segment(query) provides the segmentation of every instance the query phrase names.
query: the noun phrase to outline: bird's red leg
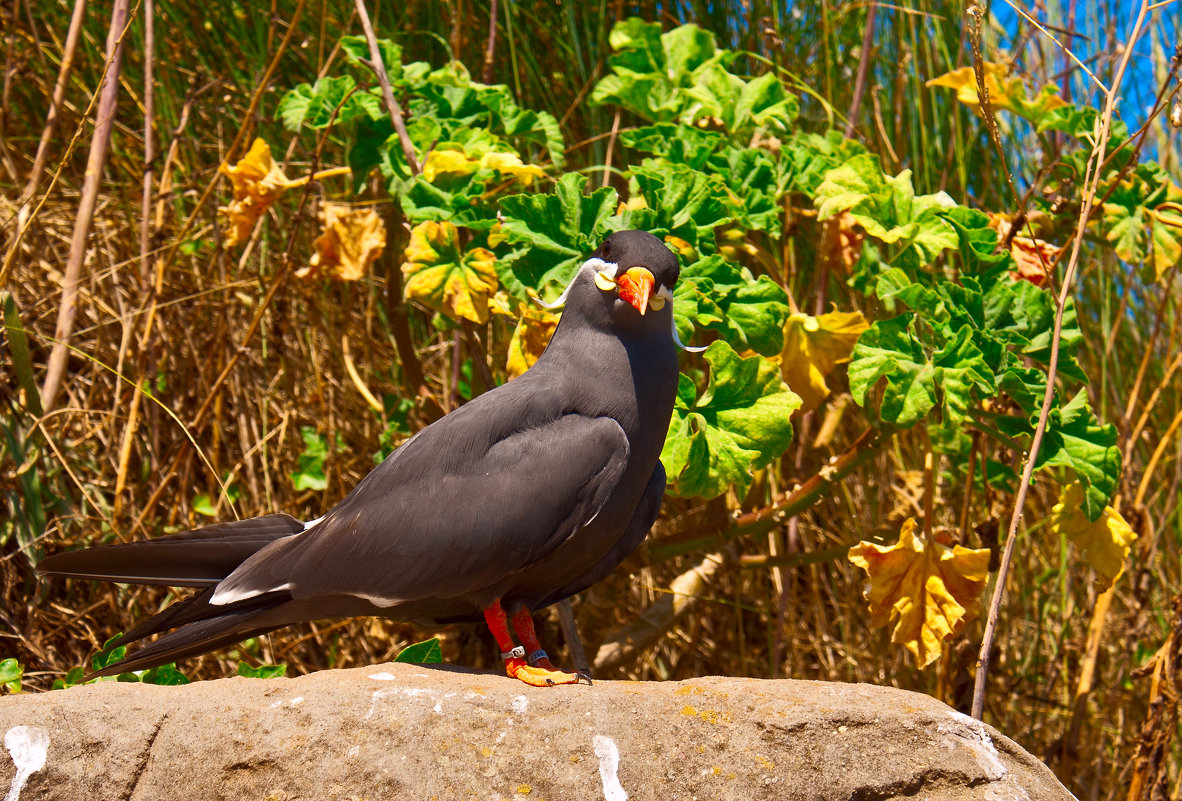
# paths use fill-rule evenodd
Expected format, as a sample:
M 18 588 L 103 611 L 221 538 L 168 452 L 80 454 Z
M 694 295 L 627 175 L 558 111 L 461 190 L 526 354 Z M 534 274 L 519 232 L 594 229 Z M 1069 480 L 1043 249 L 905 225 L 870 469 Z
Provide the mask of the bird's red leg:
M 526 658 L 528 663 L 535 668 L 550 671 L 559 676 L 568 677 L 572 675 L 576 677 L 576 681 L 585 680 L 591 685 L 590 677 L 582 672 L 572 674 L 557 670 L 550 661 L 546 653 L 541 647 L 535 631 L 533 619 L 529 609 L 522 604 L 515 609 L 511 619 L 513 627 L 521 643 L 527 651 Z
M 525 648 L 518 648 L 514 646 L 506 615 L 498 599 L 483 610 L 486 622 L 501 650 L 507 674 L 532 686 L 551 686 L 557 684 L 578 683 L 582 678 L 577 674 L 570 674 L 541 667 L 530 666 L 525 659 Z M 531 620 L 529 631 L 532 644 L 528 646 L 534 651 L 538 650 L 536 636 L 533 632 Z
M 527 660 L 531 665 L 549 670 L 555 669 L 542 648 L 536 634 L 531 613 L 527 607 L 521 605 L 516 610 L 511 619 L 513 628 L 527 652 Z

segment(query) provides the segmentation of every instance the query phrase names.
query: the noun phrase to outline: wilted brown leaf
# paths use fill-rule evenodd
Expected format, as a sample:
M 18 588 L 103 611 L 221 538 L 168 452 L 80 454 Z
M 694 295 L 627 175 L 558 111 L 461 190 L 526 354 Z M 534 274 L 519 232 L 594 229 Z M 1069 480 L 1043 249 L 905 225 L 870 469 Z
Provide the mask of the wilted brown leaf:
M 258 219 L 286 190 L 305 184 L 308 178 L 289 180 L 274 161 L 268 144 L 259 137 L 253 143 L 247 154 L 233 166 L 223 165 L 219 171 L 230 179 L 235 199 L 229 206 L 219 207 L 218 214 L 228 219 L 224 233 L 228 247 L 233 247 L 247 239 Z
M 848 559 L 867 572 L 869 579 L 865 592 L 871 611 L 871 626 L 893 625 L 891 642 L 904 645 L 916 658 L 920 667 L 925 667 L 941 655 L 943 641 L 963 628 L 968 607 L 977 601 L 986 580 L 990 553 L 988 549 L 972 550 L 961 546 L 949 547 L 937 542 L 929 542 L 918 532 L 915 520 L 910 517 L 902 526 L 898 543 L 888 547 L 864 541 L 850 549 Z
M 308 266 L 296 272 L 299 278 L 316 278 L 325 274 L 339 280 L 354 281 L 363 278 L 369 267 L 383 252 L 386 244 L 386 232 L 382 220 L 372 208 L 355 208 L 347 204 L 325 203 L 321 208 L 322 232 L 315 242 L 317 252 L 311 256 Z

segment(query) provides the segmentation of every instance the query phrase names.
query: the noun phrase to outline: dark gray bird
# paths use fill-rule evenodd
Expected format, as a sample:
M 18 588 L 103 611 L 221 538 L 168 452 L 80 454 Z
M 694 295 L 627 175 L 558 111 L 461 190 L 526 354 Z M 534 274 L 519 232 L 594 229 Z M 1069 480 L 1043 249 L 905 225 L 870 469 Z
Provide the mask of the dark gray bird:
M 678 259 L 658 238 L 639 230 L 612 233 L 580 268 L 559 300 L 566 308 L 544 354 L 524 375 L 479 397 L 419 432 L 394 452 L 324 517 L 305 523 L 283 513 L 216 525 L 155 540 L 60 553 L 39 563 L 39 573 L 121 582 L 202 588 L 200 592 L 136 626 L 122 642 L 168 632 L 94 676 L 144 669 L 212 650 L 295 623 L 333 617 L 374 615 L 429 624 L 485 619 L 499 645 L 509 675 L 538 686 L 579 681 L 581 675 L 555 670 L 537 641 L 530 613 L 581 591 L 607 576 L 645 537 L 657 515 L 667 480 L 659 459 L 679 380 L 671 294 L 679 275 Z M 523 647 L 514 646 L 506 611 Z

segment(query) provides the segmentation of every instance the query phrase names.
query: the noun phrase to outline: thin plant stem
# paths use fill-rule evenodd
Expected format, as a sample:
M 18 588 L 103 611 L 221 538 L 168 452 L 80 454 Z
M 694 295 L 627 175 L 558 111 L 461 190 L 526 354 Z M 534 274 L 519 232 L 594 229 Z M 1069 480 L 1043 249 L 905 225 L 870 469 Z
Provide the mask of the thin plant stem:
M 977 662 L 972 709 L 972 717 L 982 719 L 985 691 L 998 617 L 1017 537 L 1017 531 L 1054 398 L 1064 312 L 1072 288 L 1087 224 L 1090 217 L 1098 188 L 1119 90 L 1135 44 L 1140 35 L 1147 12 L 1148 2 L 1142 0 L 1141 7 L 1110 88 L 1105 90 L 1106 102 L 1100 121 L 1098 140 L 1089 158 L 1084 187 L 1084 202 L 1081 210 L 1070 257 L 1057 300 L 1046 387 L 1039 418 L 1025 462 L 1002 558 L 993 592 Z
M 88 239 L 114 123 L 119 87 L 119 75 L 124 39 L 128 26 L 128 0 L 115 0 L 107 40 L 107 70 L 96 115 L 96 124 L 74 227 L 55 332 L 55 343 L 50 356 L 42 392 L 43 407 L 52 411 L 65 374 L 69 352 L 68 346 L 77 310 L 77 300 Z

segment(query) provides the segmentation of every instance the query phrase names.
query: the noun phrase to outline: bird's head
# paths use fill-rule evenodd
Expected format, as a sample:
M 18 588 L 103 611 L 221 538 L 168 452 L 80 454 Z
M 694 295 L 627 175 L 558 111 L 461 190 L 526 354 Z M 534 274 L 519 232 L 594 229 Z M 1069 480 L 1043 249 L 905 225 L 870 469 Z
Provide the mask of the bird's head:
M 679 277 L 680 269 L 677 257 L 661 240 L 645 231 L 627 230 L 610 234 L 583 264 L 561 297 L 551 307 L 565 305 L 574 291 L 579 293 L 581 309 L 605 312 L 626 328 L 646 324 L 668 326 L 677 345 L 684 348 L 672 322 L 673 289 Z M 650 318 L 661 318 L 660 324 Z M 592 292 L 588 285 L 593 285 L 596 291 Z

